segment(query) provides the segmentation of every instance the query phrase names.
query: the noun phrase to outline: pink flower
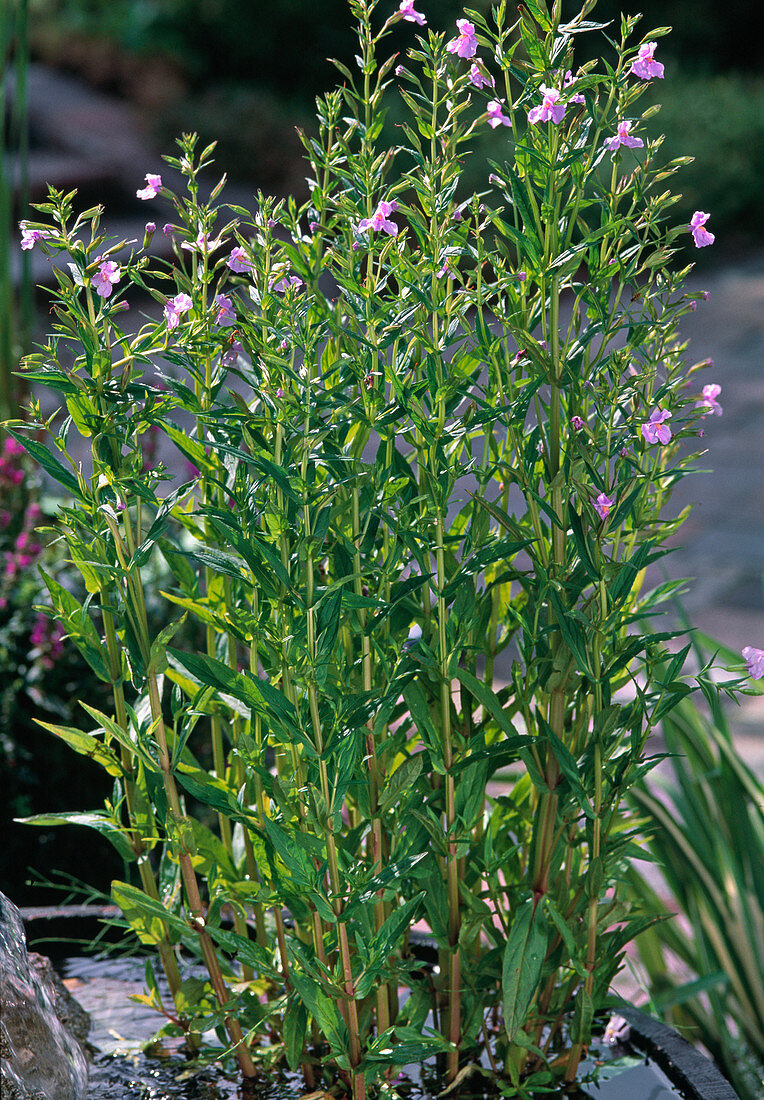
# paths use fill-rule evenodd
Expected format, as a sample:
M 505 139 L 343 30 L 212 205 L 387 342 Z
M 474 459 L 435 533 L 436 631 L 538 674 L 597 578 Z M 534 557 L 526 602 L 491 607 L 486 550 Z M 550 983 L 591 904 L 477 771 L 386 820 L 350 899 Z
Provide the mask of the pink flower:
M 188 294 L 180 293 L 173 298 L 168 300 L 165 306 L 165 313 L 168 329 L 172 331 L 178 326 L 180 315 L 188 311 L 194 306 L 191 298 Z
M 715 239 L 715 235 L 708 232 L 704 227 L 711 215 L 697 210 L 693 215 L 689 227 L 693 236 L 696 247 L 704 247 L 713 243 Z
M 195 243 L 183 242 L 180 247 L 185 250 L 194 251 L 198 250 L 204 253 L 210 253 L 219 247 L 224 242 L 219 238 L 211 240 L 208 233 L 200 228 Z
M 380 201 L 375 212 L 370 219 L 364 219 L 359 223 L 358 228 L 359 232 L 364 232 L 370 229 L 376 231 L 383 231 L 390 235 L 395 236 L 399 233 L 399 228 L 395 222 L 391 221 L 389 216 L 398 208 L 398 203 L 394 200 L 389 202 Z
M 664 75 L 664 66 L 654 60 L 653 54 L 657 46 L 657 42 L 650 42 L 642 45 L 639 49 L 637 56 L 633 62 L 630 69 L 631 73 L 643 80 L 648 80 L 654 77 L 662 79 Z
M 243 247 L 239 246 L 233 248 L 227 261 L 227 265 L 234 273 L 244 273 L 252 271 L 252 265 Z
M 426 19 L 422 14 L 414 10 L 414 0 L 401 0 L 398 11 L 399 14 L 405 21 L 414 22 L 421 26 L 426 25 Z
M 472 84 L 479 89 L 485 87 L 494 87 L 494 80 L 492 76 L 484 71 L 477 63 L 473 63 L 469 73 L 469 78 Z
M 750 646 L 745 646 L 742 651 L 742 655 L 746 663 L 748 675 L 754 679 L 760 679 L 764 674 L 764 650 L 755 648 Z
M 492 100 L 487 105 L 488 122 L 492 129 L 500 125 L 511 127 L 511 122 L 510 118 L 502 113 L 502 103 L 497 100 Z
M 717 399 L 721 391 L 721 386 L 717 384 L 710 384 L 703 387 L 702 392 L 702 399 L 696 403 L 696 408 L 702 408 L 706 410 L 704 416 L 710 413 L 716 415 L 722 415 L 722 408 Z
M 121 274 L 120 269 L 116 262 L 110 260 L 101 263 L 96 274 L 92 280 L 98 295 L 104 298 L 108 298 L 112 294 L 115 284 L 121 279 Z
M 170 236 L 173 234 L 175 227 L 172 223 L 166 223 L 163 227 L 163 234 L 166 236 Z
M 218 294 L 214 300 L 214 305 L 216 312 L 215 319 L 217 324 L 223 327 L 229 327 L 236 324 L 236 315 L 230 298 L 222 294 Z
M 670 427 L 664 422 L 672 417 L 672 412 L 657 408 L 651 413 L 649 421 L 644 423 L 641 428 L 642 434 L 646 442 L 652 444 L 660 443 L 664 445 L 668 444 L 672 437 L 672 433 Z
M 18 224 L 22 234 L 21 243 L 21 250 L 31 250 L 37 242 L 44 239 L 48 238 L 52 235 L 49 231 L 28 228 L 28 224 L 23 221 Z
M 221 363 L 225 366 L 235 366 L 239 356 L 243 351 L 243 347 L 239 341 L 233 341 L 230 346 L 221 357 Z
M 603 491 L 597 498 L 592 501 L 593 506 L 602 520 L 607 519 L 611 509 L 615 503 L 615 499 L 610 499 Z
M 283 293 L 290 287 L 298 288 L 303 285 L 303 281 L 298 276 L 294 275 L 290 276 L 276 274 L 270 280 L 269 285 L 269 289 L 279 293 Z
M 157 174 L 146 174 L 145 178 L 147 182 L 147 186 L 143 189 L 136 192 L 137 197 L 143 200 L 149 200 L 154 198 L 158 193 L 159 189 L 162 185 L 161 176 Z
M 475 56 L 477 49 L 477 42 L 474 25 L 466 19 L 461 19 L 457 20 L 458 36 L 447 44 L 447 50 L 452 53 L 457 55 L 461 58 L 469 59 Z
M 528 115 L 528 121 L 532 124 L 551 121 L 558 125 L 562 120 L 565 113 L 565 105 L 559 102 L 561 91 L 542 84 L 540 88 L 543 96 L 542 104 L 532 109 Z
M 616 134 L 604 142 L 606 148 L 612 151 L 616 150 L 622 145 L 632 148 L 643 147 L 645 142 L 640 138 L 630 135 L 632 121 L 622 121 L 618 123 Z
M 574 430 L 577 432 L 581 431 L 584 428 L 585 424 L 584 420 L 578 415 L 574 415 L 571 419 L 570 423 Z

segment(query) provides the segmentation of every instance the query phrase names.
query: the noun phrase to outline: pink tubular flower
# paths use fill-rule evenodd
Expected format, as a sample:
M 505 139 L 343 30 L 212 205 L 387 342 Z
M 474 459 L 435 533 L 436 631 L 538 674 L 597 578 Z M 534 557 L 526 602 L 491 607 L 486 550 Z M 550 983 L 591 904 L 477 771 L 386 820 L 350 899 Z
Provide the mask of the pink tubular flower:
M 540 90 L 543 96 L 542 104 L 532 109 L 528 115 L 528 121 L 534 125 L 538 123 L 551 121 L 557 125 L 561 122 L 565 113 L 565 104 L 558 102 L 561 95 L 560 91 L 542 84 Z
M 31 250 L 38 241 L 45 239 L 51 236 L 48 231 L 28 228 L 28 224 L 22 221 L 18 224 L 22 234 L 21 245 L 21 250 Z
M 755 648 L 750 646 L 745 646 L 742 651 L 742 656 L 746 663 L 748 675 L 754 679 L 760 679 L 764 674 L 764 650 Z
M 191 298 L 188 294 L 180 293 L 173 298 L 168 300 L 165 306 L 165 313 L 168 329 L 172 331 L 178 326 L 180 315 L 188 311 L 194 306 Z
M 584 420 L 578 415 L 573 415 L 570 422 L 573 428 L 576 432 L 580 432 L 584 428 L 585 424 Z
M 718 415 L 722 415 L 723 410 L 717 399 L 721 391 L 721 386 L 717 384 L 708 384 L 702 388 L 702 398 L 696 404 L 696 408 L 701 408 L 706 410 L 703 415 L 711 414 Z
M 630 135 L 632 121 L 622 121 L 618 123 L 616 134 L 604 142 L 606 148 L 612 151 L 617 150 L 621 145 L 631 148 L 644 147 L 644 141 L 640 138 Z
M 378 204 L 377 208 L 371 218 L 363 219 L 358 225 L 358 231 L 365 232 L 368 230 L 383 231 L 389 235 L 394 236 L 398 234 L 399 228 L 396 223 L 390 220 L 390 216 L 398 207 L 398 203 L 394 200 L 388 202 L 382 201 Z
M 657 408 L 651 413 L 649 421 L 645 422 L 641 428 L 642 434 L 646 442 L 650 444 L 658 444 L 667 445 L 673 436 L 669 425 L 664 422 L 671 418 L 672 412 Z
M 209 234 L 203 230 L 199 229 L 195 243 L 187 242 L 183 242 L 180 248 L 190 251 L 194 251 L 198 250 L 208 254 L 215 250 L 223 243 L 220 237 L 211 241 Z
M 485 87 L 494 87 L 494 80 L 492 76 L 484 71 L 477 63 L 473 63 L 469 73 L 469 78 L 472 84 L 479 89 Z
M 492 129 L 500 125 L 511 127 L 511 122 L 510 118 L 502 113 L 502 103 L 497 100 L 492 100 L 487 105 L 488 122 Z
M 611 509 L 615 503 L 615 499 L 610 499 L 603 491 L 597 498 L 592 501 L 593 506 L 602 520 L 607 519 Z
M 468 59 L 475 56 L 477 49 L 477 41 L 474 24 L 465 19 L 456 20 L 459 33 L 458 37 L 450 41 L 447 45 L 447 50 L 452 53 L 457 55 L 461 58 Z
M 227 261 L 227 265 L 234 273 L 243 273 L 250 272 L 252 268 L 251 262 L 247 256 L 244 247 L 238 246 L 233 248 Z
M 149 200 L 154 198 L 158 193 L 159 189 L 162 185 L 161 176 L 157 174 L 146 174 L 145 178 L 147 182 L 147 186 L 143 189 L 136 192 L 137 197 L 143 200 Z
M 234 310 L 231 298 L 219 293 L 214 300 L 215 316 L 215 320 L 217 324 L 223 327 L 229 327 L 236 324 L 236 314 Z
M 116 262 L 109 260 L 100 264 L 97 272 L 92 281 L 98 295 L 104 298 L 108 298 L 112 294 L 115 284 L 121 279 L 121 274 L 120 269 Z
M 637 56 L 633 62 L 630 69 L 631 73 L 643 80 L 648 80 L 654 78 L 662 79 L 664 75 L 664 66 L 653 59 L 654 52 L 657 46 L 657 42 L 649 42 L 643 44 L 639 49 Z
M 426 19 L 422 14 L 414 10 L 414 0 L 401 0 L 398 11 L 403 20 L 416 23 L 421 26 L 426 25 Z
M 269 289 L 278 293 L 283 293 L 291 287 L 298 288 L 303 285 L 302 279 L 295 275 L 288 276 L 286 275 L 274 275 L 270 280 L 269 285 Z
M 715 239 L 715 235 L 708 232 L 704 227 L 711 215 L 700 211 L 696 211 L 693 216 L 689 225 L 690 232 L 692 233 L 695 245 L 699 248 L 707 246 L 713 243 Z

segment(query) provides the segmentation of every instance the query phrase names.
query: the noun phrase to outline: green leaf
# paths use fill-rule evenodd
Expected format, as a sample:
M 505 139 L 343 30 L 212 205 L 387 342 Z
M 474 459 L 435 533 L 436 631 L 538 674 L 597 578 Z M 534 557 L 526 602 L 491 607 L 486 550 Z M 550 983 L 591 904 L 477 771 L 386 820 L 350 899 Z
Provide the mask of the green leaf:
M 115 904 L 119 906 L 129 924 L 144 945 L 149 946 L 158 944 L 167 938 L 168 931 L 172 930 L 176 935 L 176 940 L 189 934 L 190 928 L 183 919 L 165 909 L 159 900 L 151 898 L 140 890 L 127 883 L 116 880 L 111 883 L 111 895 Z
M 57 736 L 68 744 L 78 753 L 91 758 L 114 777 L 122 776 L 124 770 L 117 755 L 106 745 L 94 736 L 71 727 L 62 726 L 48 723 L 35 719 L 36 724 Z
M 470 692 L 513 742 L 518 746 L 527 739 L 518 734 L 509 717 L 496 696 L 483 682 L 479 680 L 467 670 L 462 668 L 456 668 L 454 672 L 456 677 Z
M 530 1006 L 537 991 L 545 959 L 548 932 L 541 907 L 534 907 L 532 899 L 528 899 L 513 922 L 505 948 L 502 974 L 504 1022 L 509 1042 L 513 1042 L 526 1020 Z
M 114 847 L 122 858 L 129 863 L 135 861 L 137 857 L 124 831 L 110 818 L 101 810 L 91 812 L 63 812 L 34 815 L 26 818 L 15 818 L 16 822 L 43 827 L 59 826 L 65 824 L 81 825 L 95 830 L 107 839 Z
M 308 1013 L 305 1005 L 294 997 L 290 997 L 283 1019 L 283 1032 L 287 1062 L 291 1070 L 296 1070 L 301 1062 L 306 1036 L 308 1020 Z
M 334 1003 L 323 990 L 316 980 L 300 969 L 297 959 L 294 966 L 290 968 L 290 979 L 299 996 L 314 1018 L 329 1043 L 334 1055 L 347 1053 L 348 1043 L 347 1028 Z
M 78 480 L 72 472 L 64 467 L 54 455 L 41 442 L 8 428 L 9 434 L 22 444 L 29 455 L 60 485 L 68 491 L 71 495 L 80 500 L 84 500 Z
M 423 753 L 416 753 L 406 758 L 392 774 L 389 778 L 379 801 L 379 809 L 383 814 L 393 806 L 401 793 L 412 786 L 420 775 L 423 764 Z

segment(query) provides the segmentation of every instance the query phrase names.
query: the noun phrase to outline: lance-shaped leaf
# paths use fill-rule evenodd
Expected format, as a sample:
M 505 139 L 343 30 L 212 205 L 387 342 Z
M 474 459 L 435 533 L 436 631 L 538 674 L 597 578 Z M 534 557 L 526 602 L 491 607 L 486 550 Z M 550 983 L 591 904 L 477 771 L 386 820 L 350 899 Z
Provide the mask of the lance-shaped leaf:
M 548 929 L 540 906 L 535 908 L 530 898 L 523 906 L 513 922 L 505 948 L 502 979 L 504 1016 L 504 1023 L 509 1041 L 513 1041 L 523 1025 L 538 988 L 546 954 Z

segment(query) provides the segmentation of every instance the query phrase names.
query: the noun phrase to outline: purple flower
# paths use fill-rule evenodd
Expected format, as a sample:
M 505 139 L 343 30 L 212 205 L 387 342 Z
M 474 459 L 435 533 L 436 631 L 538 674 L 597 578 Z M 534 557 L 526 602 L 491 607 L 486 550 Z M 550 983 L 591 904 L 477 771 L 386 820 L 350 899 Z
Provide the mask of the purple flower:
M 653 59 L 654 52 L 657 46 L 657 42 L 649 42 L 640 46 L 637 56 L 633 62 L 630 69 L 631 73 L 643 80 L 648 80 L 654 77 L 662 79 L 664 75 L 664 66 Z
M 18 224 L 22 234 L 21 243 L 21 250 L 31 250 L 37 242 L 53 235 L 49 231 L 28 228 L 28 224 L 23 221 Z
M 377 208 L 371 218 L 363 219 L 358 225 L 358 231 L 364 232 L 370 229 L 376 231 L 383 231 L 389 235 L 395 236 L 399 233 L 399 228 L 395 222 L 391 221 L 389 216 L 398 208 L 398 203 L 394 200 L 388 202 L 382 201 L 378 204 Z
M 156 224 L 150 221 L 145 224 L 144 230 L 146 235 L 151 235 L 156 232 Z
M 704 301 L 708 301 L 710 298 L 710 291 L 706 290 L 702 292 L 702 297 Z
M 168 300 L 165 306 L 165 315 L 167 322 L 168 328 L 171 332 L 178 326 L 180 315 L 188 311 L 194 306 L 191 298 L 188 294 L 180 293 L 173 298 Z
M 215 250 L 224 242 L 219 238 L 211 240 L 208 233 L 200 228 L 197 235 L 196 241 L 193 243 L 185 241 L 181 244 L 181 248 L 190 251 L 194 251 L 198 250 L 204 253 L 208 254 Z
M 571 419 L 570 423 L 574 430 L 577 432 L 581 431 L 585 426 L 584 420 L 578 415 L 574 415 Z
M 290 287 L 298 288 L 303 285 L 302 279 L 295 275 L 290 276 L 276 273 L 269 281 L 269 289 L 278 293 L 284 293 Z
M 607 520 L 611 509 L 615 503 L 615 499 L 610 499 L 603 491 L 596 499 L 592 500 L 593 506 L 602 520 Z
M 748 675 L 754 679 L 760 679 L 764 674 L 764 650 L 755 648 L 750 646 L 745 646 L 742 651 L 742 655 L 746 663 Z
M 136 192 L 137 197 L 143 200 L 153 199 L 158 193 L 159 189 L 162 185 L 161 176 L 157 174 L 146 174 L 145 178 L 147 182 L 147 186 L 143 189 Z
M 511 127 L 511 122 L 510 118 L 502 113 L 502 103 L 497 100 L 492 100 L 487 105 L 488 122 L 492 129 L 500 125 Z
M 655 444 L 660 443 L 664 445 L 668 444 L 672 437 L 672 433 L 670 427 L 664 422 L 672 417 L 672 412 L 656 407 L 651 414 L 649 421 L 645 422 L 641 428 L 642 434 L 646 442 L 650 444 Z
M 520 270 L 522 271 L 517 272 L 516 277 L 519 282 L 524 283 L 527 279 L 527 272 Z
M 644 147 L 644 141 L 640 138 L 630 135 L 632 121 L 622 121 L 618 123 L 616 134 L 604 142 L 605 146 L 608 150 L 614 151 L 623 145 L 631 148 Z
M 215 318 L 217 324 L 223 327 L 229 327 L 236 324 L 236 314 L 234 310 L 231 298 L 219 293 L 214 300 L 214 305 L 216 313 Z
M 492 76 L 483 70 L 478 63 L 473 63 L 469 73 L 469 78 L 472 84 L 479 89 L 485 87 L 494 87 L 494 80 Z
M 696 404 L 696 408 L 701 408 L 705 409 L 704 416 L 710 413 L 716 415 L 722 415 L 722 408 L 717 399 L 721 391 L 721 386 L 717 384 L 708 384 L 702 388 L 702 398 Z
M 398 11 L 403 20 L 416 23 L 421 26 L 426 25 L 426 19 L 422 14 L 414 10 L 414 0 L 401 0 Z
M 243 247 L 238 246 L 233 248 L 229 257 L 226 262 L 228 267 L 235 273 L 244 273 L 252 271 L 252 265 Z
M 715 239 L 715 235 L 708 232 L 704 227 L 711 215 L 697 210 L 693 215 L 689 227 L 690 231 L 693 236 L 695 245 L 699 248 L 707 246 L 713 243 Z
M 558 125 L 562 120 L 565 113 L 565 104 L 558 102 L 561 95 L 560 91 L 542 84 L 540 90 L 543 96 L 542 104 L 532 109 L 528 115 L 528 121 L 532 124 L 551 121 Z
M 172 236 L 175 226 L 171 223 L 166 223 L 163 227 L 163 234 L 166 236 Z
M 104 298 L 108 298 L 112 294 L 115 284 L 121 279 L 121 274 L 119 266 L 113 261 L 109 260 L 101 263 L 95 276 L 92 281 L 98 295 Z
M 234 366 L 238 360 L 239 356 L 243 351 L 243 347 L 239 341 L 234 340 L 221 357 L 221 363 L 225 366 Z
M 477 49 L 477 41 L 474 24 L 465 19 L 458 19 L 456 23 L 459 33 L 458 37 L 450 41 L 447 45 L 447 50 L 452 53 L 457 55 L 461 58 L 469 59 L 475 56 Z

